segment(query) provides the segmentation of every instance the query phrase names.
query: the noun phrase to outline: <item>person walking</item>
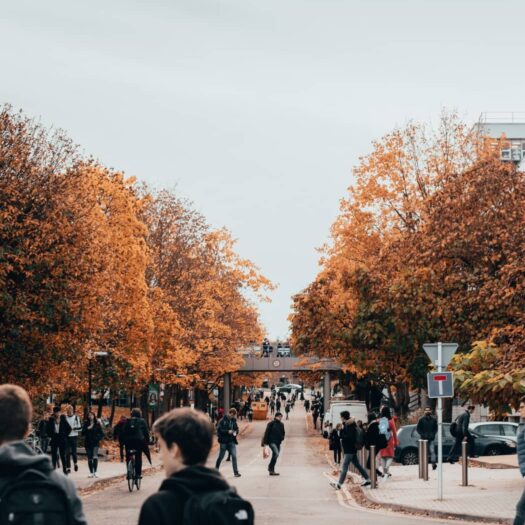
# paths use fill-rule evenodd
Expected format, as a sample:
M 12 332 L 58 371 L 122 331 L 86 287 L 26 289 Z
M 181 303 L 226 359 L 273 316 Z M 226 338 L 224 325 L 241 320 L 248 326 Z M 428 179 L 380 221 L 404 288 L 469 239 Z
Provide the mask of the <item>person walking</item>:
M 281 406 L 281 401 L 280 397 L 278 397 L 275 404 L 276 410 L 278 412 L 280 412 L 281 408 L 282 404 Z
M 71 473 L 71 459 L 73 459 L 75 473 L 78 470 L 78 456 L 77 452 L 78 438 L 79 433 L 82 429 L 82 425 L 79 416 L 76 414 L 72 405 L 68 405 L 66 418 L 71 428 L 71 431 L 67 437 L 66 461 L 67 465 L 67 472 Z
M 285 438 L 285 428 L 282 422 L 282 413 L 278 412 L 275 415 L 274 420 L 268 423 L 261 442 L 263 448 L 267 446 L 270 448 L 272 455 L 268 468 L 269 474 L 271 476 L 279 476 L 280 474 L 275 471 L 276 463 L 280 453 L 280 447 Z
M 416 429 L 422 440 L 427 440 L 428 444 L 428 449 L 433 470 L 437 469 L 436 448 L 435 439 L 438 429 L 437 418 L 432 413 L 432 409 L 429 407 L 425 407 L 424 414 L 418 421 Z
M 384 448 L 388 445 L 388 442 L 385 435 L 379 432 L 379 422 L 377 414 L 374 412 L 368 413 L 368 422 L 365 437 L 365 448 L 370 451 L 370 446 L 375 446 L 375 451 L 376 455 Z M 369 453 L 366 467 L 370 470 L 371 464 L 371 457 Z M 377 467 L 376 472 L 377 476 L 382 478 L 383 474 Z
M 252 506 L 238 495 L 217 470 L 206 467 L 205 465 L 213 444 L 213 426 L 204 413 L 190 408 L 176 408 L 155 421 L 153 428 L 159 444 L 159 454 L 166 476 L 158 492 L 148 497 L 140 510 L 138 525 L 181 525 L 185 523 L 242 523 L 246 525 L 254 525 L 254 514 Z
M 275 400 L 272 398 L 270 401 L 269 405 L 270 407 L 270 412 L 272 416 L 274 415 L 275 411 Z
M 101 423 L 96 417 L 95 413 L 91 411 L 88 414 L 88 418 L 84 423 L 82 429 L 82 434 L 85 439 L 85 447 L 88 460 L 88 465 L 90 473 L 88 477 L 92 477 L 97 478 L 98 460 L 98 453 L 100 442 L 104 437 L 104 432 Z
M 337 466 L 341 464 L 342 449 L 341 442 L 341 436 L 342 424 L 338 423 L 335 428 L 332 429 L 329 436 L 329 449 L 333 452 L 334 458 L 334 462 Z
M 218 440 L 220 447 L 219 455 L 217 458 L 215 467 L 218 471 L 221 463 L 227 451 L 230 453 L 233 470 L 235 477 L 240 477 L 241 475 L 238 470 L 236 446 L 236 437 L 239 433 L 239 428 L 236 420 L 237 412 L 234 408 L 230 408 L 229 413 L 222 418 L 217 427 Z
M 468 405 L 467 409 L 464 413 L 457 417 L 455 421 L 451 426 L 451 434 L 453 430 L 455 426 L 455 443 L 448 456 L 448 461 L 452 464 L 457 462 L 462 452 L 462 443 L 465 439 L 468 443 L 467 452 L 469 457 L 477 457 L 475 454 L 475 439 L 469 430 L 470 418 L 475 409 L 474 405 Z
M 317 421 L 319 417 L 319 410 L 317 405 L 314 405 L 312 412 L 312 417 L 313 421 L 314 429 L 317 429 Z
M 61 412 L 60 406 L 55 406 L 53 409 L 53 414 L 48 421 L 47 429 L 47 433 L 50 438 L 51 457 L 53 468 L 58 468 L 59 456 L 64 474 L 68 474 L 67 470 L 66 457 L 67 438 L 72 429 L 65 417 Z
M 310 400 L 306 399 L 305 401 L 304 399 L 304 407 L 307 414 L 310 410 Z
M 371 481 L 367 472 L 358 460 L 357 453 L 363 446 L 365 441 L 365 436 L 363 432 L 357 425 L 354 419 L 350 417 L 350 413 L 344 410 L 341 414 L 342 425 L 341 434 L 341 442 L 344 455 L 340 476 L 337 482 L 331 481 L 329 484 L 337 490 L 340 490 L 345 481 L 350 464 L 354 465 L 364 479 L 362 486 L 369 486 Z
M 525 424 L 522 424 L 518 432 L 517 439 L 517 449 L 518 463 L 521 475 L 525 479 Z M 522 495 L 516 506 L 516 514 L 513 525 L 525 525 L 525 487 Z M 520 399 L 519 411 L 522 422 L 525 422 L 525 396 Z
M 125 425 L 127 418 L 125 415 L 121 415 L 119 420 L 113 429 L 113 438 L 118 441 L 119 445 L 120 460 L 121 464 L 124 460 L 124 446 L 123 433 Z
M 286 419 L 287 420 L 289 419 L 289 415 L 291 408 L 291 402 L 288 400 L 286 403 L 285 407 Z
M 47 432 L 48 422 L 50 416 L 49 412 L 46 411 L 43 418 L 39 421 L 37 429 L 36 434 L 40 441 L 40 447 L 43 453 L 47 454 L 50 439 Z
M 395 454 L 395 448 L 399 443 L 397 436 L 397 430 L 393 420 L 390 408 L 384 406 L 381 411 L 381 416 L 379 422 L 379 430 L 380 434 L 384 435 L 387 441 L 387 446 L 381 449 L 378 456 L 381 458 L 383 469 L 383 478 L 385 481 L 391 477 L 389 470 Z
M 74 483 L 55 469 L 47 455 L 37 454 L 24 440 L 30 432 L 32 417 L 32 404 L 27 392 L 19 386 L 4 383 L 0 388 L 0 488 L 2 513 L 0 520 L 2 524 L 7 523 L 67 523 L 71 525 L 88 525 L 82 509 L 82 503 L 76 491 Z M 63 515 L 57 516 L 57 508 L 63 509 Z M 60 422 L 60 412 L 58 418 Z
M 126 455 L 126 464 L 131 458 L 132 451 L 134 451 L 135 457 L 135 473 L 137 478 L 142 479 L 142 452 L 143 454 L 145 444 L 149 444 L 150 435 L 148 426 L 146 422 L 142 417 L 142 411 L 138 408 L 133 408 L 131 412 L 131 417 L 127 419 L 122 432 L 122 438 L 124 443 Z

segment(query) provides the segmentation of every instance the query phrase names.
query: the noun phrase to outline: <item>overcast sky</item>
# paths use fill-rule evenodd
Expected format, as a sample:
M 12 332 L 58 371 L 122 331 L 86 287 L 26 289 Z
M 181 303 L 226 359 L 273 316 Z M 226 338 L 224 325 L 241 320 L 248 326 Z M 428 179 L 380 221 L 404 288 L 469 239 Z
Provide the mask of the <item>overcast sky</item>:
M 50 125 L 65 129 L 86 151 L 106 163 L 159 187 L 177 188 L 180 194 L 189 198 L 214 226 L 227 226 L 238 240 L 238 252 L 256 262 L 267 277 L 280 284 L 271 304 L 262 306 L 262 318 L 271 337 L 287 335 L 291 296 L 308 285 L 318 271 L 316 248 L 325 243 L 339 203 L 352 181 L 352 167 L 370 150 L 371 141 L 411 119 L 436 122 L 442 108 L 457 109 L 462 117 L 474 122 L 482 111 L 525 111 L 524 94 L 525 78 L 524 33 L 525 2 L 498 0 L 410 1 L 294 0 L 119 0 L 61 1 L 21 0 L 2 2 L 0 24 L 0 102 L 7 102 Z

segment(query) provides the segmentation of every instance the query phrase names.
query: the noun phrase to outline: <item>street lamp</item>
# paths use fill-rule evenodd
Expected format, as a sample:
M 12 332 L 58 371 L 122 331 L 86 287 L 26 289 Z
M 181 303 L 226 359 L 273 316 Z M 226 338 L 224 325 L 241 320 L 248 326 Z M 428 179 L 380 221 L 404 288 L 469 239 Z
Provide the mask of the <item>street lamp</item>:
M 100 351 L 94 352 L 90 349 L 88 352 L 88 395 L 86 417 L 87 413 L 91 411 L 92 403 L 92 362 L 93 358 L 102 357 L 107 357 L 109 352 L 104 351 Z

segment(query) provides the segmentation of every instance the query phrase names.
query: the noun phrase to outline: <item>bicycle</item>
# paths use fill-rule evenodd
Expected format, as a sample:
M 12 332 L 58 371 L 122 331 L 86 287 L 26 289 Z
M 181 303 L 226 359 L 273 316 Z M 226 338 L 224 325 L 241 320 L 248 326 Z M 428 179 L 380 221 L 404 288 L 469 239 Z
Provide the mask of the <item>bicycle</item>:
M 136 469 L 136 458 L 137 450 L 130 450 L 128 454 L 127 467 L 127 476 L 128 488 L 131 493 L 135 485 L 138 491 L 140 490 L 141 482 L 141 478 L 137 476 Z
M 34 430 L 33 430 L 24 440 L 26 444 L 30 446 L 32 450 L 38 454 L 44 454 L 43 450 L 41 448 L 40 444 L 40 439 L 36 434 Z

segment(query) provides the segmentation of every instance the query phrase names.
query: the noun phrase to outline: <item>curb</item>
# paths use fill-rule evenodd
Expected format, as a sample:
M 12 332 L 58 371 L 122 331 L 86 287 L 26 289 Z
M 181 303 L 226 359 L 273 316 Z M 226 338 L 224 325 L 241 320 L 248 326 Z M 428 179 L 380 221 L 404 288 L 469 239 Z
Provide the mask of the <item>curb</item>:
M 488 469 L 517 469 L 520 468 L 516 465 L 512 465 L 504 463 L 488 463 L 474 459 L 469 458 L 469 465 L 475 467 L 483 468 Z

